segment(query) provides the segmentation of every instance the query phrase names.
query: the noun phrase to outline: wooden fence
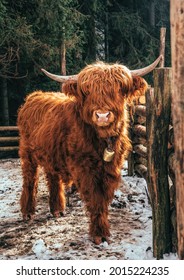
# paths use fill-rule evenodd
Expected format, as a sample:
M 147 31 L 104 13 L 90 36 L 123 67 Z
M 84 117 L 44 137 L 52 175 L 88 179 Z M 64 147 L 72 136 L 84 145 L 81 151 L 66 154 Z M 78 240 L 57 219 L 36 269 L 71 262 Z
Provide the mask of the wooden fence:
M 15 157 L 19 156 L 18 155 L 18 146 L 19 140 L 18 131 L 18 127 L 16 126 L 0 126 L 0 158 Z
M 152 208 L 153 230 L 153 250 L 154 256 L 158 259 L 163 258 L 163 254 L 177 251 L 176 215 L 175 186 L 174 159 L 174 140 L 171 116 L 171 68 L 158 68 L 154 70 L 154 88 L 149 88 L 146 94 L 146 98 L 140 99 L 133 107 L 134 116 L 131 131 L 131 135 L 133 146 L 133 151 L 130 155 L 128 161 L 128 172 L 130 176 L 135 172 L 146 180 L 148 189 L 148 195 Z

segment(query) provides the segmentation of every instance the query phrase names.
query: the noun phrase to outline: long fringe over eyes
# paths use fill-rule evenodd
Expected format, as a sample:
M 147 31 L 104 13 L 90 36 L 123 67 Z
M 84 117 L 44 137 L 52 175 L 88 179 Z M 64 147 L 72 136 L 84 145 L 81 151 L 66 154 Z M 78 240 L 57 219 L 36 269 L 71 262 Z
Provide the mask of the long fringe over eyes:
M 96 93 L 96 94 L 100 92 L 100 93 L 110 95 L 117 93 L 123 92 L 125 94 L 132 90 L 133 81 L 132 78 L 131 74 L 129 70 L 126 66 L 124 66 L 117 64 L 108 64 L 101 62 L 90 65 L 89 65 L 83 69 L 80 73 L 78 77 L 78 91 L 80 91 L 85 95 Z

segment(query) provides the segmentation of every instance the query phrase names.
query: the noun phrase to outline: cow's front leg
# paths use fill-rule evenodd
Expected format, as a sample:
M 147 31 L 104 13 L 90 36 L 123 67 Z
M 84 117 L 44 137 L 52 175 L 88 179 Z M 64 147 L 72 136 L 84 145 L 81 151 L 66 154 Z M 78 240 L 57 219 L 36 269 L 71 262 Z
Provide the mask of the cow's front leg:
M 109 244 L 109 237 L 110 235 L 108 217 L 108 210 L 109 200 L 103 190 L 101 185 L 100 184 L 94 188 L 94 185 L 89 186 L 89 181 L 88 183 L 88 187 L 84 186 L 84 188 L 80 188 L 80 192 L 85 203 L 89 214 L 90 220 L 90 226 L 89 231 L 90 235 L 95 243 L 98 245 L 106 240 Z
M 109 242 L 110 233 L 109 228 L 110 228 L 108 220 L 108 205 L 106 201 L 101 198 L 100 200 L 99 198 L 99 204 L 95 203 L 94 202 L 94 207 L 89 207 L 90 209 L 90 234 L 94 242 L 98 245 L 106 240 L 108 244 Z

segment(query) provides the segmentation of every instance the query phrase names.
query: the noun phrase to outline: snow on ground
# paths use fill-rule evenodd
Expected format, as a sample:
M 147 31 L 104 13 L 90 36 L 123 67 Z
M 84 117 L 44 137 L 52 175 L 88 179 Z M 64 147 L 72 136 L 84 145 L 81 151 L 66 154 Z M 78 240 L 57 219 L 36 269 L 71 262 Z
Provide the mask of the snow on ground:
M 148 260 L 153 259 L 152 248 L 152 217 L 151 208 L 148 202 L 146 191 L 146 185 L 145 180 L 136 176 L 132 177 L 127 177 L 127 169 L 122 170 L 122 176 L 123 182 L 116 193 L 113 201 L 109 208 L 109 219 L 111 227 L 111 242 L 109 245 L 105 242 L 97 246 L 90 239 L 88 233 L 88 218 L 85 212 L 84 206 L 77 193 L 70 194 L 69 201 L 69 205 L 66 209 L 66 216 L 59 218 L 54 218 L 49 214 L 48 201 L 48 192 L 45 186 L 44 174 L 41 172 L 38 193 L 36 217 L 32 222 L 23 222 L 20 211 L 19 202 L 21 191 L 22 179 L 19 159 L 5 159 L 0 161 L 0 260 L 17 259 L 32 260 L 36 259 L 45 260 L 51 259 L 60 260 L 118 260 L 122 259 L 127 260 Z M 166 259 L 177 259 L 176 255 L 172 254 L 164 257 Z

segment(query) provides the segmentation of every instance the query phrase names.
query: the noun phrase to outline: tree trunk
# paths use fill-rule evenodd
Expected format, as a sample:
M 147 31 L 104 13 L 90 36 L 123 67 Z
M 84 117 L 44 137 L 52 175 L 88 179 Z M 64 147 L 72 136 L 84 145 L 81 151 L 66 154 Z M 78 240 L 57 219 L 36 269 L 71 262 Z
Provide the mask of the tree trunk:
M 176 167 L 175 171 L 176 187 L 176 193 L 177 215 L 177 224 L 178 246 L 178 255 L 180 259 L 184 260 L 184 196 L 184 98 L 183 100 L 184 92 L 184 39 L 184 0 L 171 0 L 170 12 L 171 16 L 171 36 L 172 58 L 173 81 L 172 100 L 172 114 L 174 130 L 174 140 Z
M 90 61 L 94 62 L 96 60 L 97 50 L 97 46 L 96 48 L 97 43 L 96 29 L 95 16 L 96 8 L 96 1 L 89 1 L 87 2 L 86 2 L 89 7 L 90 15 L 89 19 L 88 32 L 88 44 L 87 42 L 88 48 L 88 53 L 87 57 L 88 61 Z
M 160 31 L 160 55 L 162 55 L 162 58 L 159 63 L 159 67 L 163 68 L 165 65 L 165 42 L 166 32 L 166 28 L 162 27 Z
M 63 37 L 60 48 L 60 69 L 61 75 L 66 75 L 66 53 L 65 38 L 64 40 L 65 35 L 63 35 Z M 62 82 L 60 85 L 60 90 L 62 93 Z
M 155 27 L 155 1 L 151 1 L 150 6 L 150 25 L 153 27 Z
M 9 111 L 8 96 L 7 83 L 7 79 L 3 78 L 2 79 L 2 104 L 3 120 L 3 125 L 4 125 L 8 126 L 9 124 Z
M 63 40 L 61 44 L 61 75 L 66 75 L 66 52 L 65 41 Z
M 106 1 L 106 5 L 105 20 L 105 60 L 108 61 L 109 61 L 109 38 L 108 40 L 109 36 L 109 21 L 108 6 L 108 1 Z

